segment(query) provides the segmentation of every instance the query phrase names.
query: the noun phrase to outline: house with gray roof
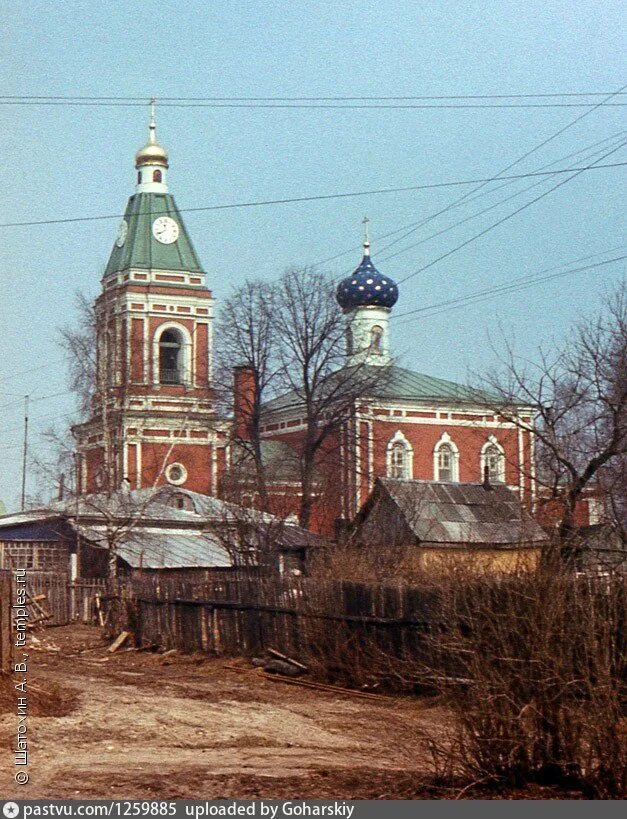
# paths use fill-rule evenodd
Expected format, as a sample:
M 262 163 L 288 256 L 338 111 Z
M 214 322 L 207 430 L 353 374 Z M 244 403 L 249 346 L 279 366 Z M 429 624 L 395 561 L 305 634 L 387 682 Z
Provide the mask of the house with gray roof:
M 455 565 L 461 557 L 465 562 L 469 558 L 479 566 L 505 571 L 523 563 L 529 566 L 536 566 L 541 550 L 548 542 L 547 535 L 526 510 L 517 494 L 503 485 L 493 485 L 489 483 L 458 483 L 378 478 L 371 494 L 356 518 L 351 540 L 358 548 L 386 551 L 416 568 L 426 570 L 437 565 L 441 568 Z
M 267 514 L 176 487 L 164 487 L 156 490 L 147 489 L 87 495 L 51 503 L 45 507 L 0 517 L 0 568 L 26 568 L 36 571 L 66 575 L 69 579 L 107 577 L 112 553 L 116 556 L 118 572 L 131 573 L 135 571 L 185 574 L 187 578 L 202 579 L 210 574 L 244 566 L 273 570 L 298 566 L 307 549 L 314 545 L 316 536 Z

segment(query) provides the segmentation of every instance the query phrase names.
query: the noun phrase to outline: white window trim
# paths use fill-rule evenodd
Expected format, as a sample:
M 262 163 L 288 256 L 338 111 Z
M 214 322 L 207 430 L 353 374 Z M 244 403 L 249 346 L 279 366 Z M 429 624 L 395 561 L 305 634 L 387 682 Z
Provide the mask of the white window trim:
M 444 431 L 434 448 L 433 455 L 433 470 L 434 480 L 439 481 L 439 451 L 443 444 L 450 447 L 452 452 L 452 460 L 451 469 L 452 473 L 450 482 L 459 482 L 459 449 L 448 433 Z
M 188 473 L 184 465 L 178 462 L 176 462 L 168 465 L 165 471 L 165 476 L 168 483 L 174 486 L 182 486 L 187 481 Z M 173 469 L 180 470 L 181 474 L 180 478 L 172 478 L 171 473 Z
M 386 449 L 386 473 L 387 477 L 392 477 L 392 455 L 395 444 L 402 444 L 405 450 L 406 459 L 405 468 L 405 474 L 403 478 L 407 480 L 413 478 L 413 448 L 408 440 L 399 428 L 394 434 L 388 442 Z
M 496 447 L 500 454 L 499 473 L 498 482 L 505 484 L 505 450 L 494 435 L 490 435 L 482 447 L 480 458 L 480 480 L 484 481 L 485 468 L 487 464 L 487 455 L 489 448 Z
M 182 350 L 183 362 L 182 383 L 187 386 L 191 386 L 194 381 L 192 367 L 192 339 L 191 335 L 185 326 L 176 322 L 166 322 L 158 326 L 153 337 L 153 383 L 156 385 L 160 384 L 159 361 L 159 345 L 160 339 L 163 333 L 168 330 L 174 330 L 180 333 L 183 339 Z

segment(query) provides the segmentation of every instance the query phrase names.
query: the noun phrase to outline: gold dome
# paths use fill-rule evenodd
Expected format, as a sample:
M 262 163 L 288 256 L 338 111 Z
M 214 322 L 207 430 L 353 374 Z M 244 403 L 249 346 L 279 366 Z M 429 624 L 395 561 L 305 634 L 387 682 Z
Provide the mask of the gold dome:
M 135 156 L 135 161 L 136 167 L 148 164 L 157 164 L 168 168 L 168 156 L 167 152 L 162 146 L 155 142 L 149 141 L 141 148 L 137 152 Z
M 155 105 L 154 97 L 151 101 L 151 112 L 149 128 L 149 140 L 143 147 L 138 150 L 135 156 L 135 164 L 137 168 L 145 164 L 158 165 L 168 168 L 168 155 L 166 150 L 156 142 Z

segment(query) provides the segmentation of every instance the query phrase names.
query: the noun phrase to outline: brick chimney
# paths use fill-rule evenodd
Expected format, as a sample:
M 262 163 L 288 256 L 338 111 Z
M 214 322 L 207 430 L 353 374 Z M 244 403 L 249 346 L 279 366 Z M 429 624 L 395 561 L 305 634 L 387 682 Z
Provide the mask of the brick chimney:
M 234 377 L 234 412 L 235 434 L 236 438 L 243 440 L 249 440 L 250 436 L 250 418 L 255 399 L 255 380 L 254 371 L 249 365 L 241 365 L 235 367 L 233 371 Z

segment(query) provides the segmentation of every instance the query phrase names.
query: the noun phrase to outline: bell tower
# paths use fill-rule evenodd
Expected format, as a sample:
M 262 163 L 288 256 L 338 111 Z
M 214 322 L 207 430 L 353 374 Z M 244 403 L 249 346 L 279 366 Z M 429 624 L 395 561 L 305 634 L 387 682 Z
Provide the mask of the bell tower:
M 218 477 L 223 465 L 226 434 L 216 414 L 212 383 L 212 328 L 214 300 L 206 282 L 207 275 L 198 258 L 182 218 L 167 185 L 168 153 L 156 139 L 155 106 L 152 100 L 148 142 L 135 154 L 136 186 L 121 220 L 102 281 L 102 291 L 95 304 L 97 355 L 97 374 L 90 420 L 73 428 L 78 454 L 78 484 L 82 493 L 115 489 L 126 483 L 132 488 L 147 488 L 168 483 L 208 494 L 217 493 Z

